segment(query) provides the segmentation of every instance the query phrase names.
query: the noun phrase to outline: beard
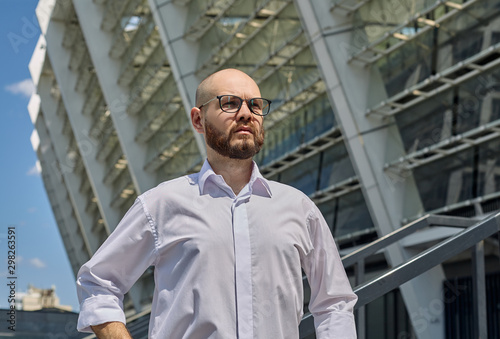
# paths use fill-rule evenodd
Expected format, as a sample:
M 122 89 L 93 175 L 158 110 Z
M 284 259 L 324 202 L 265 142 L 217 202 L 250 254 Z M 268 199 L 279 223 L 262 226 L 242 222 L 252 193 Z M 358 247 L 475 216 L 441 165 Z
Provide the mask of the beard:
M 235 127 L 227 134 L 217 128 L 207 120 L 205 120 L 205 135 L 207 144 L 214 150 L 221 155 L 233 159 L 238 159 L 242 160 L 251 158 L 259 152 L 262 147 L 264 140 L 264 131 L 263 127 L 258 135 L 253 126 L 244 124 L 246 126 L 251 129 L 251 134 L 239 135 L 240 142 L 231 145 L 231 141 L 234 136 L 237 129 L 241 127 L 241 124 Z

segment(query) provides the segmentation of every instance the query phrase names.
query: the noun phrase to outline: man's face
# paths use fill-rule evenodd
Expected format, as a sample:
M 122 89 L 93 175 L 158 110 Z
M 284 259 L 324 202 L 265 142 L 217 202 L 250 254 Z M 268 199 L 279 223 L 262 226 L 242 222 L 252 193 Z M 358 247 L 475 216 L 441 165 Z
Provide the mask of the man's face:
M 263 144 L 264 140 L 263 117 L 252 113 L 248 107 L 246 102 L 243 102 L 239 111 L 235 113 L 228 113 L 221 110 L 218 100 L 217 98 L 202 109 L 205 109 L 204 116 L 204 126 L 205 140 L 208 146 L 220 155 L 234 159 L 249 159 L 259 152 Z M 229 71 L 218 75 L 213 80 L 212 85 L 214 97 L 217 95 L 235 95 L 244 99 L 260 97 L 260 90 L 253 80 L 249 77 L 242 73 Z

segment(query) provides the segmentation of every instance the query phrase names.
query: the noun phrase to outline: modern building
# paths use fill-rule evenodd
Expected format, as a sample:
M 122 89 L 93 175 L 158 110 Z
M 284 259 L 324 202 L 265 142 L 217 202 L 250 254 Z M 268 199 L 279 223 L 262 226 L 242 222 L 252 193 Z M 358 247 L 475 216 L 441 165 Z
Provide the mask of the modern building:
M 499 0 L 143 0 L 40 0 L 37 11 L 42 33 L 29 66 L 37 89 L 28 106 L 33 125 L 32 143 L 41 164 L 43 179 L 74 273 L 88 260 L 110 233 L 138 195 L 165 180 L 200 170 L 206 153 L 201 137 L 190 126 L 189 114 L 198 81 L 216 70 L 232 67 L 245 71 L 257 81 L 264 96 L 272 101 L 272 112 L 265 118 L 266 142 L 256 160 L 267 178 L 290 184 L 308 194 L 321 209 L 343 255 L 350 253 L 397 230 L 430 214 L 464 220 L 462 226 L 471 225 L 500 209 L 500 4 Z M 483 319 L 452 307 L 466 292 L 456 280 L 477 275 L 469 253 L 461 251 L 360 309 L 358 316 L 359 338 L 455 338 L 457 327 L 464 339 L 472 336 L 474 324 L 462 329 L 456 319 Z M 355 286 L 401 264 L 444 239 L 456 236 L 463 228 L 451 227 L 428 227 L 373 254 L 355 269 L 347 268 Z M 498 239 L 489 232 L 484 241 L 471 243 L 481 256 L 471 255 L 483 272 L 480 281 L 498 285 L 499 257 Z M 153 269 L 147 270 L 126 297 L 125 306 L 128 315 L 147 313 L 153 290 Z M 497 335 L 500 312 L 493 306 L 495 287 L 487 288 L 489 337 Z

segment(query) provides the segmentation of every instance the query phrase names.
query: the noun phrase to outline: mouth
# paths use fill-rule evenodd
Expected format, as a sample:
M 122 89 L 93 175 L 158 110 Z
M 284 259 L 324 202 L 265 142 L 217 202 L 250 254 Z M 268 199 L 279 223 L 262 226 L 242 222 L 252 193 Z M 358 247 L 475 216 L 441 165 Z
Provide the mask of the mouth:
M 236 129 L 234 132 L 236 134 L 244 134 L 253 135 L 254 133 L 253 128 L 252 128 L 248 126 L 241 126 L 237 128 Z

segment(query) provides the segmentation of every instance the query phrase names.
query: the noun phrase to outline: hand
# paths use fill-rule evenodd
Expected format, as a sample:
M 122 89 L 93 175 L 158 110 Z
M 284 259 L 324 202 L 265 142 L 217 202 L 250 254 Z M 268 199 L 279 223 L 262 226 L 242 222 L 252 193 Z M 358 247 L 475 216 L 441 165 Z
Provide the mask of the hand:
M 124 324 L 120 322 L 108 322 L 94 326 L 90 326 L 96 335 L 98 339 L 133 339 Z

